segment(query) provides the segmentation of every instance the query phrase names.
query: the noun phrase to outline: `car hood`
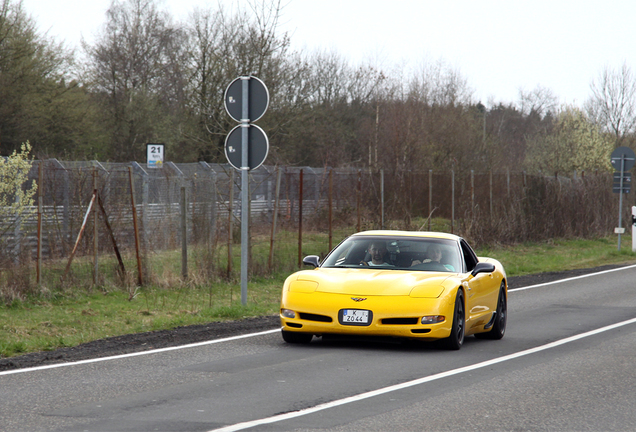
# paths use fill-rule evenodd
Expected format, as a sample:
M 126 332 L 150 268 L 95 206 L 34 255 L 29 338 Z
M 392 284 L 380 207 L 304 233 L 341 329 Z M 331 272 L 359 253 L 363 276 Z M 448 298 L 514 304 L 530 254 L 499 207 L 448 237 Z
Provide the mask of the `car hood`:
M 333 293 L 351 295 L 408 296 L 414 287 L 429 286 L 442 286 L 445 280 L 456 275 L 443 272 L 407 271 L 395 270 L 354 269 L 317 268 L 319 269 L 298 272 L 296 280 L 301 281 L 314 282 L 318 284 L 314 292 Z

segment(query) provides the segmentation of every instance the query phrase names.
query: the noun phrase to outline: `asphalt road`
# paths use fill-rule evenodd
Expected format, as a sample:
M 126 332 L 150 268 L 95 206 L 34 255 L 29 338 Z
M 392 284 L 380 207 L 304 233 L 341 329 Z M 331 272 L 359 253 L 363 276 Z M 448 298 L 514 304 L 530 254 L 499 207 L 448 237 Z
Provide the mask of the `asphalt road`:
M 277 331 L 267 331 L 257 336 L 219 340 L 188 347 L 76 364 L 0 372 L 0 431 L 207 431 L 216 430 L 301 431 L 422 431 L 435 430 L 466 431 L 599 430 L 632 431 L 636 422 L 636 266 L 623 269 L 509 292 L 509 325 L 502 341 L 484 341 L 469 337 L 461 351 L 445 351 L 432 344 L 397 344 L 374 341 L 315 341 L 309 346 L 286 345 Z

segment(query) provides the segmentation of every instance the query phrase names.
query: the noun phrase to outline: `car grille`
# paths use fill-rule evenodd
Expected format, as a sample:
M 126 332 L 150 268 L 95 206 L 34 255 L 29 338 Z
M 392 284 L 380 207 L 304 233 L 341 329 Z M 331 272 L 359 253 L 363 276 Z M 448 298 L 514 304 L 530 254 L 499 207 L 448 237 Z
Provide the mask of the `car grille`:
M 322 315 L 308 313 L 304 313 L 300 312 L 299 315 L 300 319 L 311 321 L 324 322 L 332 322 L 333 320 L 331 317 Z
M 418 318 L 416 317 L 412 317 L 414 318 L 386 318 L 381 320 L 381 323 L 387 325 L 413 325 L 418 323 Z

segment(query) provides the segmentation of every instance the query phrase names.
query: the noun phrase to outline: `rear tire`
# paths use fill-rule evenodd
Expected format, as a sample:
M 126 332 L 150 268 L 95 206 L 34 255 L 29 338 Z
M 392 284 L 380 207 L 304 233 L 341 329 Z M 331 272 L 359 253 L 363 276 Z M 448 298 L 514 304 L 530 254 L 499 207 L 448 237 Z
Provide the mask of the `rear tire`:
M 485 333 L 479 333 L 475 335 L 477 338 L 482 339 L 499 340 L 503 338 L 505 333 L 507 320 L 507 302 L 505 290 L 505 282 L 502 282 L 500 289 L 495 318 L 495 321 L 490 331 Z
M 445 348 L 451 350 L 459 350 L 463 344 L 465 335 L 465 312 L 463 296 L 463 290 L 458 289 L 455 301 L 455 305 L 451 333 L 449 337 L 443 340 Z
M 292 332 L 282 330 L 282 337 L 285 342 L 295 344 L 308 344 L 311 342 L 313 335 L 308 333 Z

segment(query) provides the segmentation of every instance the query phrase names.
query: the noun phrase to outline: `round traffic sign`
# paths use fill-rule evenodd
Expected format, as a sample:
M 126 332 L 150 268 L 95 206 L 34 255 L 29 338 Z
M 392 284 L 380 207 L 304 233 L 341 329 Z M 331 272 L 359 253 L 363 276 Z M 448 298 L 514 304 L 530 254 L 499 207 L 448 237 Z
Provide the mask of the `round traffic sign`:
M 265 160 L 267 156 L 269 148 L 268 138 L 264 131 L 259 127 L 255 125 L 247 125 L 248 133 L 248 168 L 251 170 L 258 168 Z M 242 166 L 242 126 L 240 124 L 230 131 L 225 142 L 225 152 L 228 162 L 236 169 L 240 170 Z
M 250 122 L 254 122 L 261 118 L 267 109 L 269 102 L 269 95 L 268 90 L 264 83 L 256 77 L 251 76 L 249 77 L 239 77 L 230 83 L 225 92 L 224 101 L 225 108 L 230 117 L 236 121 L 247 120 Z M 248 119 L 243 119 L 243 82 L 248 81 Z
M 622 168 L 625 171 L 630 170 L 634 165 L 636 160 L 636 156 L 634 152 L 631 148 L 622 146 L 617 148 L 612 152 L 611 157 L 611 163 L 614 168 L 620 172 Z

